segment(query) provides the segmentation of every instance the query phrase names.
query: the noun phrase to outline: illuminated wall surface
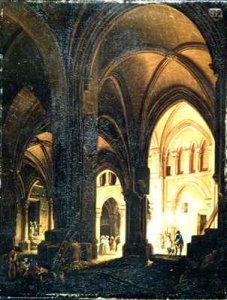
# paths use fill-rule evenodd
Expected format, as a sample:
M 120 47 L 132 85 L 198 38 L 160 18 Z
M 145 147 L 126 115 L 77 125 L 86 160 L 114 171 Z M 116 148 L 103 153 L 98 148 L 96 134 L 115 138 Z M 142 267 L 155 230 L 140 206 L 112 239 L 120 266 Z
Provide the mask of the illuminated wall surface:
M 202 234 L 204 230 L 208 225 L 213 228 L 216 227 L 217 218 L 213 218 L 213 213 L 216 207 L 217 201 L 217 190 L 215 182 L 212 177 L 214 172 L 214 141 L 211 133 L 207 125 L 199 113 L 190 105 L 183 101 L 168 109 L 159 120 L 153 132 L 149 152 L 149 166 L 151 174 L 150 181 L 149 208 L 149 213 L 147 227 L 147 238 L 153 244 L 155 253 L 166 253 L 166 245 L 163 241 L 168 231 L 174 237 L 175 231 L 180 230 L 183 236 L 185 244 L 190 242 L 192 235 Z

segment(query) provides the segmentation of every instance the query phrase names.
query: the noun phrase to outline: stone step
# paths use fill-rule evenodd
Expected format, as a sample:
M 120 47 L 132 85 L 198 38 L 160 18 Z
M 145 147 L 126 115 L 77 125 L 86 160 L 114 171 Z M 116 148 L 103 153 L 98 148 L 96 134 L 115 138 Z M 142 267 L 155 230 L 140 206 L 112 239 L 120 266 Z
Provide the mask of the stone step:
M 209 253 L 213 250 L 217 248 L 220 242 L 223 242 L 223 236 L 221 239 L 220 230 L 216 229 L 206 229 L 204 235 L 202 235 L 192 236 L 191 243 L 188 244 L 187 249 L 187 255 L 190 257 L 199 257 L 203 255 L 205 255 Z

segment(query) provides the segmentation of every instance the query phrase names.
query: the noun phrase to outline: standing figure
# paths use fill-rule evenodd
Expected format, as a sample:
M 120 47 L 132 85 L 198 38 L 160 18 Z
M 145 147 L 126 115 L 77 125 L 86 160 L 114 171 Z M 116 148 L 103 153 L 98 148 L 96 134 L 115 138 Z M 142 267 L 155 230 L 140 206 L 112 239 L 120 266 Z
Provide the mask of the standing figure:
M 15 248 L 11 250 L 8 257 L 8 276 L 10 280 L 12 280 L 16 278 L 17 272 L 17 253 L 15 249 Z
M 116 243 L 115 244 L 115 239 L 112 235 L 109 242 L 110 248 L 110 253 L 113 254 L 115 253 Z
M 174 241 L 175 247 L 175 255 L 177 255 L 178 253 L 178 248 L 179 250 L 179 255 L 181 256 L 182 252 L 182 251 L 184 244 L 183 238 L 179 230 L 176 233 Z
M 168 255 L 170 256 L 174 253 L 173 242 L 172 237 L 171 239 L 171 234 L 169 233 L 166 234 L 167 239 L 166 243 L 166 247 Z
M 32 238 L 35 232 L 35 230 L 33 221 L 30 221 L 29 228 L 30 238 Z
M 109 237 L 107 234 L 105 241 L 105 245 L 106 253 L 105 254 L 109 255 L 110 253 Z
M 102 235 L 100 239 L 99 251 L 99 255 L 103 255 L 104 253 L 104 244 L 105 240 L 104 242 L 105 237 Z
M 120 240 L 120 236 L 117 236 L 115 239 L 115 252 L 118 252 L 119 250 L 119 245 L 121 241 Z
M 37 236 L 39 232 L 39 226 L 37 222 L 38 221 L 34 221 L 33 225 L 34 223 L 34 235 L 36 235 Z

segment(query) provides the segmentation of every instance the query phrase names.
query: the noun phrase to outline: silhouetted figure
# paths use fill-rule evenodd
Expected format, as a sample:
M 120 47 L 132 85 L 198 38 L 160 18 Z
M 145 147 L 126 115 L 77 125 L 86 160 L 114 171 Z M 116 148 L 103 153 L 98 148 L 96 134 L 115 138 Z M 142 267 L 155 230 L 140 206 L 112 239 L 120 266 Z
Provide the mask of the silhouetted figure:
M 102 235 L 100 239 L 99 251 L 99 255 L 103 255 L 104 253 L 104 246 L 105 236 Z
M 13 248 L 10 252 L 8 258 L 8 276 L 10 280 L 11 280 L 15 279 L 17 274 L 17 270 L 18 256 L 15 248 Z
M 112 236 L 111 235 L 109 242 L 110 249 L 110 253 L 113 254 L 115 253 L 116 245 L 115 238 Z
M 179 248 L 179 255 L 181 255 L 184 244 L 183 238 L 179 230 L 176 233 L 174 241 L 175 247 L 175 255 L 177 255 L 178 254 L 178 250 Z
M 116 236 L 118 237 L 115 237 L 115 252 L 116 252 L 119 250 L 118 247 L 119 249 L 118 245 L 119 245 L 121 241 L 120 240 L 120 236 Z

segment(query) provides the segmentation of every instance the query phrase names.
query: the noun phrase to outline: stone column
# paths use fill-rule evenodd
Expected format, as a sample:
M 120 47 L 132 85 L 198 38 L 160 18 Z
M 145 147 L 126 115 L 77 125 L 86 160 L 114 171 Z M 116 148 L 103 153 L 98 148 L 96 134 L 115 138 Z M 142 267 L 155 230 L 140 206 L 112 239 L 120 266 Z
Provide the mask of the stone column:
M 126 191 L 125 195 L 127 214 L 127 229 L 126 244 L 124 245 L 123 252 L 124 255 L 139 255 L 144 257 L 149 258 L 151 254 L 151 245 L 148 244 L 146 240 L 146 206 L 147 200 L 145 194 L 145 186 L 143 180 L 138 180 L 135 186 L 135 191 L 131 190 Z
M 40 259 L 48 262 L 50 266 L 53 264 L 59 250 L 59 245 L 61 245 L 64 240 L 67 242 L 78 239 L 78 234 L 79 228 L 77 214 L 78 196 L 74 187 L 75 177 L 77 174 L 73 168 L 74 165 L 78 166 L 78 151 L 75 151 L 74 147 L 74 143 L 81 144 L 75 138 L 75 136 L 79 136 L 79 128 L 75 122 L 77 116 L 77 112 L 74 101 L 74 95 L 71 89 L 69 94 L 69 85 L 68 84 L 70 81 L 69 70 L 66 68 L 64 76 L 66 82 L 52 82 L 51 85 L 53 91 L 51 100 L 52 104 L 51 119 L 51 128 L 53 136 L 52 152 L 53 170 L 53 192 L 51 196 L 53 200 L 53 222 L 51 219 L 49 224 L 50 230 L 45 231 L 45 240 L 38 245 L 38 254 Z M 52 203 L 50 203 L 50 210 L 52 207 Z
M 49 205 L 49 209 L 48 222 L 48 229 L 51 230 L 54 228 L 53 217 L 53 200 L 51 197 L 48 201 Z
M 20 247 L 22 251 L 29 251 L 30 249 L 30 243 L 28 231 L 29 231 L 29 213 L 28 215 L 29 207 L 29 201 L 26 199 L 22 199 L 22 224 L 23 222 L 22 229 L 22 239 L 19 244 Z
M 214 61 L 214 70 L 217 76 L 216 89 L 215 88 L 216 95 L 215 99 L 216 125 L 216 158 L 215 156 L 216 164 L 216 170 L 215 175 L 218 174 L 219 181 L 218 218 L 218 226 L 222 231 L 227 232 L 227 149 L 227 87 L 227 61 L 226 48 L 225 50 L 225 56 L 219 58 Z
M 99 244 L 100 242 L 100 234 L 101 218 L 101 209 L 96 209 L 96 239 L 98 242 Z
M 18 245 L 21 241 L 23 237 L 23 211 L 21 201 L 18 201 L 17 206 L 17 212 L 16 225 L 16 229 L 15 244 Z
M 95 214 L 96 210 L 96 177 L 97 155 L 96 149 L 97 147 L 97 117 L 93 114 L 88 114 L 84 116 L 83 122 L 84 126 L 84 130 L 83 149 L 84 149 L 83 156 L 83 179 L 82 183 L 81 220 L 81 241 L 83 242 L 92 243 L 95 239 L 95 224 L 96 218 Z
M 26 241 L 26 243 L 29 239 L 28 230 L 29 232 L 29 217 L 28 213 L 29 207 L 29 201 L 25 201 L 24 206 L 24 241 Z
M 16 201 L 17 197 L 19 197 L 15 188 L 15 184 L 13 180 L 12 181 L 13 174 L 3 159 L 4 166 L 3 164 L 3 170 L 1 180 L 2 178 L 1 185 L 1 192 L 0 199 L 1 197 L 0 210 L 0 255 L 7 253 L 11 250 L 14 245 L 15 241 L 16 227 L 16 215 L 17 205 Z M 3 158 L 8 158 L 4 154 Z
M 162 178 L 166 177 L 167 160 L 167 154 L 164 153 L 162 157 L 162 163 L 160 165 L 160 176 L 164 177 Z
M 201 148 L 198 153 L 198 172 L 204 171 L 203 170 L 203 151 Z
M 213 145 L 209 145 L 208 148 L 208 171 L 214 170 L 213 169 Z
M 119 210 L 120 218 L 120 240 L 123 245 L 126 241 L 126 213 L 125 209 L 121 209 Z
M 179 169 L 179 153 L 175 152 L 172 152 L 171 154 L 174 158 L 174 163 L 175 161 L 174 168 L 172 174 L 173 175 L 178 175 L 180 170 Z
M 87 78 L 83 93 L 82 116 L 82 134 L 81 138 L 82 146 L 82 163 L 83 161 L 81 179 L 81 221 L 80 228 L 81 246 L 91 250 L 85 250 L 88 258 L 93 258 L 97 257 L 96 232 L 96 182 L 97 154 L 98 132 L 98 115 L 97 92 L 98 84 L 96 81 L 97 78 L 94 70 L 93 78 Z

